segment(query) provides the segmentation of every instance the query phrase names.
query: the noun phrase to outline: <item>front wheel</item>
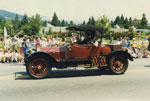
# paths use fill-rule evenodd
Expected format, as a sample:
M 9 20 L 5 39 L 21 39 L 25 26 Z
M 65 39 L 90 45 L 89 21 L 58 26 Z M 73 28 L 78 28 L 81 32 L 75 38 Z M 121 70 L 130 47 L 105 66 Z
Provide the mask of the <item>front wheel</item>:
M 117 54 L 113 56 L 110 60 L 110 64 L 109 68 L 112 73 L 115 74 L 122 74 L 127 70 L 128 66 L 128 59 L 125 57 L 119 54 Z
M 38 56 L 34 56 L 36 57 L 31 57 L 33 58 L 29 61 L 28 62 L 26 68 L 28 73 L 31 77 L 36 79 L 40 79 L 44 78 L 48 76 L 48 73 L 50 70 L 48 62 L 48 59 L 44 58 L 46 57 L 40 56 L 42 57 Z

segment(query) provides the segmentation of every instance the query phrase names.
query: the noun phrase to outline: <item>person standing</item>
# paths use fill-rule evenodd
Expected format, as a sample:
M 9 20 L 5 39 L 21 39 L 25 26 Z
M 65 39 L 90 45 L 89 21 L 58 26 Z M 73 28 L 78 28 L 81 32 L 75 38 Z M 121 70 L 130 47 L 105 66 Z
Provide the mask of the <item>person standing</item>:
M 120 41 L 118 37 L 117 40 L 115 43 L 117 45 L 122 45 L 121 41 Z
M 23 39 L 21 38 L 19 39 L 18 40 L 19 45 L 20 55 L 23 55 L 23 51 L 22 47 Z
M 23 39 L 22 46 L 23 55 L 24 57 L 26 50 L 27 52 L 28 47 L 26 41 L 26 39 Z
M 8 35 L 7 38 L 4 42 L 4 49 L 6 49 L 10 48 L 11 41 Z
M 13 51 L 17 49 L 18 37 L 19 36 L 15 35 L 12 40 L 13 44 L 12 47 Z
M 131 43 L 128 37 L 127 36 L 127 41 L 126 46 L 128 49 L 131 45 Z
M 41 43 L 41 42 L 40 38 L 37 38 L 36 43 L 36 47 L 37 51 L 40 51 Z
M 114 38 L 112 36 L 110 39 L 110 44 L 114 44 Z
M 66 42 L 65 39 L 65 37 L 63 37 L 60 44 L 62 45 L 60 46 L 64 46 Z
M 34 44 L 33 39 L 29 38 L 29 42 L 27 42 L 28 50 L 30 50 L 34 49 Z
M 136 46 L 137 48 L 137 42 L 134 37 L 133 40 L 131 44 L 131 46 L 135 48 Z
M 127 37 L 124 37 L 123 41 L 122 39 L 122 46 L 123 50 L 126 50 L 128 45 L 127 41 Z
M 46 41 L 44 40 L 47 40 L 43 37 L 41 37 L 41 47 L 46 47 Z
M 3 58 L 3 54 L 4 54 L 2 49 L 0 49 L 0 62 L 2 62 Z
M 148 51 L 150 51 L 150 36 L 148 39 L 149 44 L 148 47 Z
M 143 44 L 143 48 L 146 49 L 148 48 L 149 44 L 149 42 L 147 38 L 144 38 Z
M 138 48 L 141 48 L 142 46 L 143 41 L 142 40 L 140 36 L 138 39 L 138 43 L 137 44 Z

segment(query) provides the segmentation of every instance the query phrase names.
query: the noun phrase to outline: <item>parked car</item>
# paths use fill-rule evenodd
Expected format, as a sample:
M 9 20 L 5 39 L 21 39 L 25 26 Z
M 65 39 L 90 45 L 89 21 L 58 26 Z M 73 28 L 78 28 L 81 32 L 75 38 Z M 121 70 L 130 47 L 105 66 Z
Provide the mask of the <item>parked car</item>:
M 90 68 L 97 67 L 100 69 L 106 69 L 108 68 L 112 73 L 117 74 L 122 74 L 127 70 L 128 66 L 128 59 L 132 61 L 133 61 L 133 59 L 130 55 L 130 54 L 125 51 L 122 50 L 122 46 L 120 45 L 102 45 L 102 40 L 104 28 L 103 27 L 89 26 L 77 26 L 73 27 L 68 27 L 67 29 L 71 31 L 78 31 L 79 34 L 84 33 L 87 37 L 88 35 L 88 39 L 85 39 L 79 42 L 71 43 L 69 43 L 63 46 L 57 47 L 41 47 L 40 50 L 31 54 L 27 54 L 26 57 L 25 61 L 26 65 L 26 70 L 29 75 L 33 78 L 39 79 L 47 77 L 49 72 L 54 68 L 61 69 L 70 67 L 74 67 L 76 68 L 82 65 L 82 67 L 86 67 Z M 92 40 L 93 42 L 95 36 L 98 36 L 99 39 L 98 46 L 93 45 Z

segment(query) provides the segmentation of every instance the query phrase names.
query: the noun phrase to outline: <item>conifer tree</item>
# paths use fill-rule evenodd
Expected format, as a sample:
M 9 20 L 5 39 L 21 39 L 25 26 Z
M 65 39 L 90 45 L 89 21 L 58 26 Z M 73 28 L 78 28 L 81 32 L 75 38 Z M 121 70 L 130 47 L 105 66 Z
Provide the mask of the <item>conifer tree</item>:
M 63 19 L 61 23 L 61 26 L 64 26 L 62 27 L 66 26 L 65 20 Z
M 120 23 L 120 17 L 118 15 L 115 20 L 113 25 L 115 26 L 116 25 Z
M 127 17 L 126 17 L 123 23 L 124 28 L 127 29 L 129 28 L 129 22 Z
M 29 19 L 27 15 L 28 14 L 24 14 L 24 15 L 21 21 L 21 26 L 24 25 L 25 25 L 29 23 Z
M 13 24 L 13 27 L 15 33 L 19 31 L 20 26 L 20 22 L 17 14 L 16 13 L 15 20 L 13 22 L 14 26 Z
M 69 26 L 73 26 L 74 24 L 73 20 L 72 22 L 71 20 Z
M 131 16 L 129 19 L 129 27 L 133 26 L 133 22 Z
M 148 22 L 146 18 L 146 15 L 144 13 L 141 20 L 140 26 L 142 29 L 146 29 L 147 28 L 147 24 Z
M 55 26 L 59 26 L 60 24 L 60 22 L 55 12 L 52 18 L 51 24 Z

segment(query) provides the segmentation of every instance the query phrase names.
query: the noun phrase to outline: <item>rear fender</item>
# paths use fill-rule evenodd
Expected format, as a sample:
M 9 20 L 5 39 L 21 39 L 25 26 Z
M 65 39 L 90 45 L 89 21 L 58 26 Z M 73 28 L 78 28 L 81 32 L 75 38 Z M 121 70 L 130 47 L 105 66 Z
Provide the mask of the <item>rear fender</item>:
M 131 61 L 133 61 L 133 59 L 131 55 L 126 51 L 119 50 L 117 51 L 113 51 L 110 55 L 109 53 L 109 57 L 108 55 L 109 59 L 114 56 L 114 55 L 119 54 L 122 56 L 123 56 L 127 58 Z
M 39 57 L 41 55 L 47 58 L 49 62 L 50 62 L 54 63 L 50 66 L 53 66 L 51 67 L 56 66 L 56 67 L 60 65 L 59 64 L 50 54 L 44 52 L 38 51 L 39 52 L 35 52 L 31 54 L 25 59 L 25 63 L 29 63 L 27 62 L 30 61 L 32 58 L 33 57 L 38 55 Z

